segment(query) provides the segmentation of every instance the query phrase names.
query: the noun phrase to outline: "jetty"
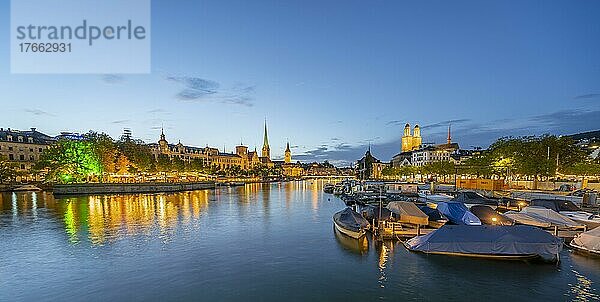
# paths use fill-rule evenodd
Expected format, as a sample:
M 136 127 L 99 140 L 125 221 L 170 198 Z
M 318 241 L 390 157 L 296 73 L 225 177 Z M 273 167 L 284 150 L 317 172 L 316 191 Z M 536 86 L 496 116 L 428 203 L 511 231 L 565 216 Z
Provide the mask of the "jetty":
M 108 194 L 127 194 L 150 193 L 163 193 L 209 189 L 216 187 L 215 186 L 215 182 L 209 181 L 204 182 L 174 183 L 95 183 L 73 184 L 61 184 L 53 186 L 53 195 L 85 195 Z

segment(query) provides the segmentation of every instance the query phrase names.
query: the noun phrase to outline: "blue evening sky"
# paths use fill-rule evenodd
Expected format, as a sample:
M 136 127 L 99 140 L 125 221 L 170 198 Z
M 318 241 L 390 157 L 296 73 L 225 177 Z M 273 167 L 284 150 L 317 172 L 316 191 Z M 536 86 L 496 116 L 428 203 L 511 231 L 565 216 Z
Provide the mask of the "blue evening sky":
M 399 151 L 403 125 L 420 123 L 424 142 L 444 143 L 447 124 L 452 123 L 453 139 L 464 148 L 488 145 L 502 135 L 567 134 L 600 129 L 600 1 L 588 1 L 222 1 L 152 0 L 152 75 L 10 75 L 9 34 L 9 0 L 0 4 L 0 61 L 1 126 L 22 129 L 34 127 L 53 136 L 62 131 L 85 132 L 91 129 L 108 133 L 117 139 L 123 128 L 131 128 L 134 136 L 149 142 L 157 141 L 162 125 L 169 141 L 198 146 L 210 145 L 231 151 L 239 142 L 261 149 L 263 121 L 268 120 L 271 149 L 274 157 L 282 157 L 287 139 L 293 147 L 294 160 L 329 160 L 341 163 L 359 159 L 370 142 L 375 156 L 386 161 Z M 218 83 L 217 93 L 209 96 L 199 93 L 205 83 Z

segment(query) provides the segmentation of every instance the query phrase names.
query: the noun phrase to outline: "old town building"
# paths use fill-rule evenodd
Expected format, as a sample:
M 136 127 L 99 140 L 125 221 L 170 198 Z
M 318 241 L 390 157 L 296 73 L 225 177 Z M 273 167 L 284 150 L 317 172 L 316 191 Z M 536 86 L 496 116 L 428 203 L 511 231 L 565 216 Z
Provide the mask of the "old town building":
M 16 130 L 8 128 L 9 129 L 0 128 L 0 155 L 10 162 L 15 163 L 20 173 L 30 171 L 35 163 L 39 158 L 43 151 L 48 148 L 51 144 L 55 142 L 55 138 L 42 133 L 33 128 L 29 130 L 25 131 Z

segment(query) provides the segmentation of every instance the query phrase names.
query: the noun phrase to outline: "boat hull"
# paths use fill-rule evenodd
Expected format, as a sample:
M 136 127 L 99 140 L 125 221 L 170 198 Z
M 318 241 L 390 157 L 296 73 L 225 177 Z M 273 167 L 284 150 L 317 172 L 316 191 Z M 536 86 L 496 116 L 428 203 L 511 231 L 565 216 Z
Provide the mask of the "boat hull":
M 358 232 L 356 231 L 347 229 L 337 224 L 335 220 L 333 220 L 333 223 L 336 230 L 343 234 L 353 238 L 358 239 L 364 236 L 365 236 L 366 232 L 364 229 L 359 230 Z

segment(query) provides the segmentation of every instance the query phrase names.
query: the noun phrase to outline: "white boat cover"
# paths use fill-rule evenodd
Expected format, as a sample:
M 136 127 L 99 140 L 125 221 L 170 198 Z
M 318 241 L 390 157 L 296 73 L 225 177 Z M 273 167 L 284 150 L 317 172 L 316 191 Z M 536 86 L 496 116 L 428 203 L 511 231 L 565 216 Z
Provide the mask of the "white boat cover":
M 524 208 L 521 212 L 528 214 L 537 218 L 543 219 L 549 222 L 554 226 L 572 228 L 582 227 L 582 224 L 578 223 L 571 219 L 552 210 L 543 207 L 533 206 L 529 206 Z
M 419 209 L 414 203 L 410 202 L 396 201 L 398 202 L 390 202 L 387 207 L 388 211 L 389 210 L 398 216 L 397 221 L 403 223 L 408 223 L 418 225 L 428 225 L 429 221 L 429 216 Z
M 577 247 L 582 248 L 591 252 L 600 253 L 600 226 L 589 231 L 581 233 L 572 240 L 571 244 Z
M 511 256 L 524 255 L 537 255 L 547 258 L 551 258 L 557 255 L 562 249 L 562 240 L 543 230 L 530 226 L 521 225 L 513 226 L 486 226 L 447 225 L 426 235 L 414 237 L 406 242 L 407 248 L 412 251 L 418 251 L 428 253 L 448 253 Z
M 515 211 L 510 211 L 503 214 L 504 216 L 514 220 L 518 223 L 521 224 L 534 226 L 544 228 L 548 228 L 552 226 L 552 224 L 548 221 L 544 219 L 524 213 Z

